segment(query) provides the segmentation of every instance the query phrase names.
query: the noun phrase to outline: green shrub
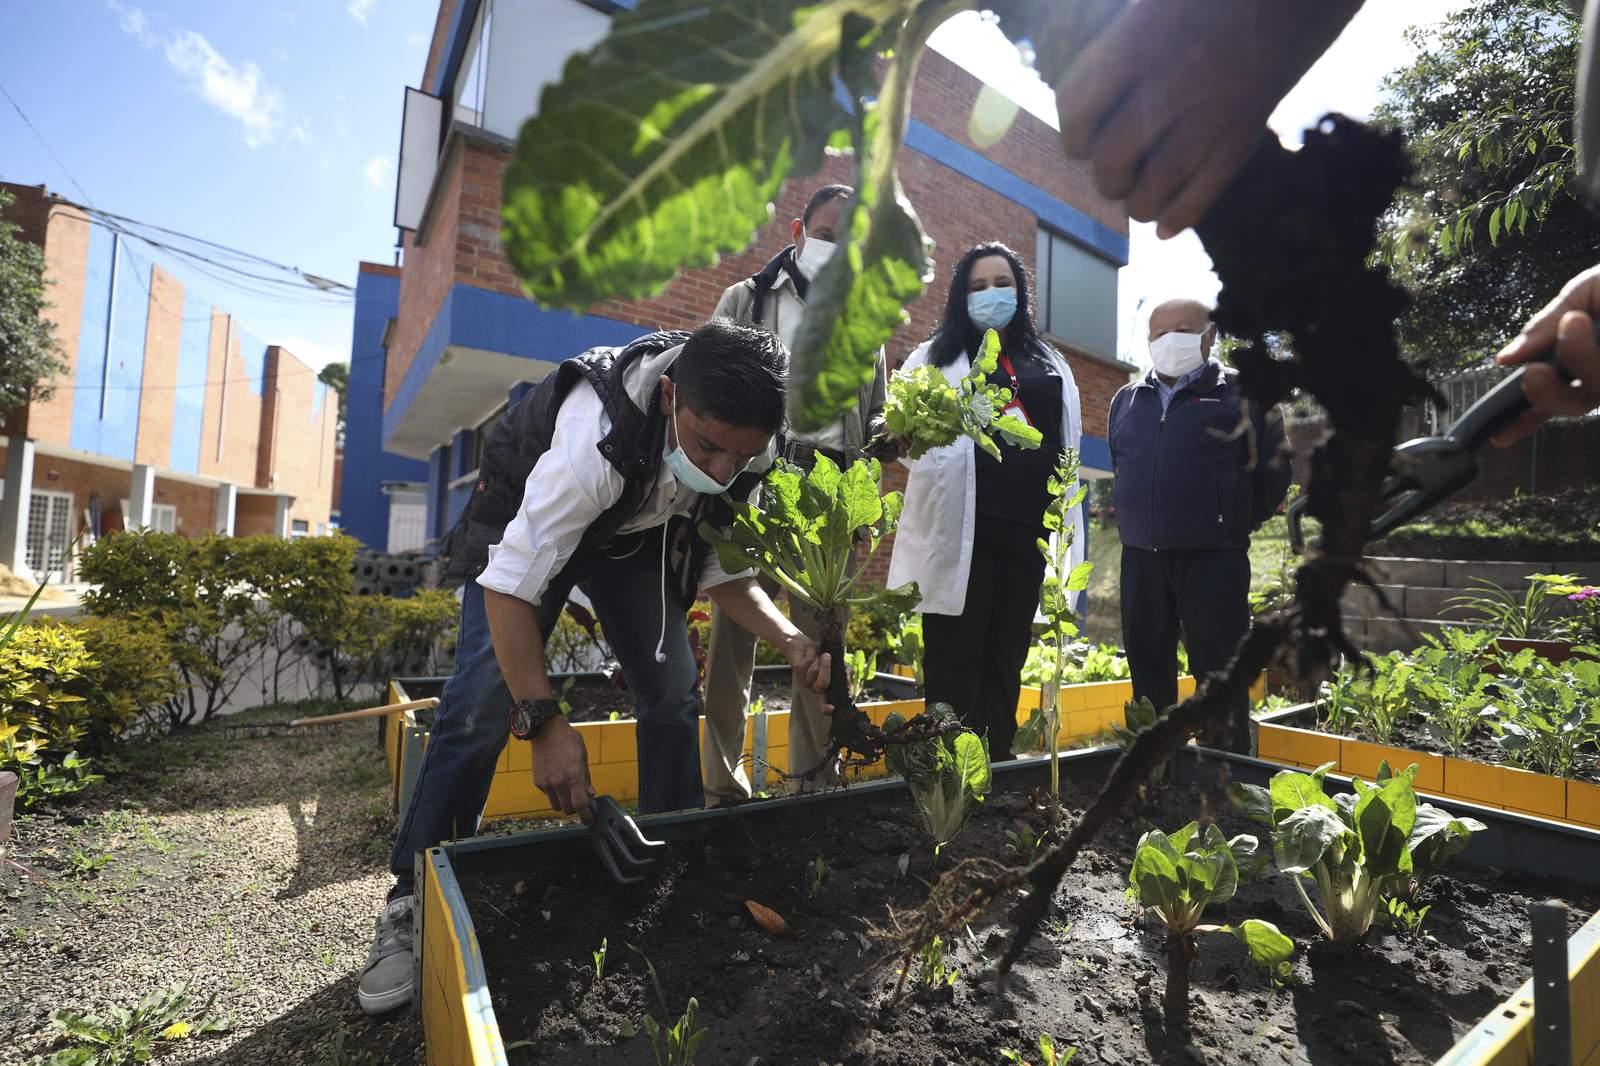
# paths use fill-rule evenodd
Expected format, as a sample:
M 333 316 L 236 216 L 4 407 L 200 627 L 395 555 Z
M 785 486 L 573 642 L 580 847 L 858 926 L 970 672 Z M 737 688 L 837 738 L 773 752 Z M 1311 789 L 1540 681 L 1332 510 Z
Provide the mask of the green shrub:
M 182 682 L 174 663 L 171 639 L 164 627 L 148 619 L 111 620 L 88 615 L 64 626 L 79 638 L 98 665 L 82 673 L 79 690 L 91 710 L 85 736 L 88 751 L 103 752 L 129 728 L 142 720 L 148 724 L 162 726 L 181 706 Z
M 75 792 L 96 780 L 76 747 L 90 735 L 94 707 L 81 694 L 84 675 L 98 665 L 90 655 L 82 638 L 65 627 L 29 625 L 19 628 L 0 651 L 0 771 L 12 770 L 20 779 L 17 803 L 24 811 L 45 797 Z
M 171 726 L 212 718 L 226 704 L 243 679 L 246 667 L 259 654 L 273 623 L 273 610 L 261 600 L 262 585 L 286 576 L 281 571 L 264 573 L 260 565 L 263 555 L 277 558 L 275 546 L 284 542 L 272 537 L 234 538 L 211 534 L 197 540 L 174 534 L 139 532 L 106 536 L 83 551 L 78 576 L 93 586 L 84 596 L 84 605 L 94 617 L 154 623 L 169 635 L 171 651 L 181 679 L 181 697 L 174 705 Z

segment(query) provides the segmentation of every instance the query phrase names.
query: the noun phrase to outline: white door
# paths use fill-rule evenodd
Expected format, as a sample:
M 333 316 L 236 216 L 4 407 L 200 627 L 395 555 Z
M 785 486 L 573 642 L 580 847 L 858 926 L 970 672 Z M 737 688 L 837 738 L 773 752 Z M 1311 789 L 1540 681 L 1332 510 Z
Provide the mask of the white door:
M 176 505 L 155 503 L 152 507 L 152 514 L 149 531 L 163 533 L 176 533 Z M 127 522 L 126 516 L 130 514 L 130 503 L 125 497 L 120 501 L 123 515 L 125 516 L 125 527 L 132 528 Z
M 31 494 L 26 546 L 26 562 L 37 578 L 47 574 L 52 581 L 61 581 L 63 561 L 71 541 L 71 517 L 73 506 L 72 494 L 43 490 L 34 490 Z
M 393 493 L 388 496 L 389 506 L 389 520 L 386 551 L 392 553 L 419 550 L 424 546 L 427 508 L 424 495 L 420 493 Z

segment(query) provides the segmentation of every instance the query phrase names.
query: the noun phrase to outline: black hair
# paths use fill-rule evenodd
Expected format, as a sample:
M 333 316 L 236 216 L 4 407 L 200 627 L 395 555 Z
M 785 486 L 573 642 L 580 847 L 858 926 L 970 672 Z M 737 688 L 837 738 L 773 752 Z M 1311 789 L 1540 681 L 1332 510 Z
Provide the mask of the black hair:
M 853 196 L 855 191 L 853 187 L 842 184 L 828 184 L 815 191 L 809 201 L 802 215 L 802 222 L 808 226 L 814 213 L 824 205 L 834 200 L 845 200 Z
M 984 242 L 970 248 L 957 262 L 952 275 L 943 319 L 930 335 L 929 364 L 943 368 L 956 361 L 964 353 L 975 358 L 979 348 L 982 334 L 971 321 L 967 309 L 967 298 L 973 264 L 982 257 L 1000 255 L 1008 261 L 1016 282 L 1017 306 L 1012 321 L 1000 332 L 1003 348 L 1008 351 L 1048 357 L 1052 350 L 1036 330 L 1030 311 L 1029 276 L 1019 257 L 1009 246 L 999 242 Z
M 739 324 L 728 318 L 715 318 L 696 329 L 685 343 L 671 374 L 678 394 L 687 408 L 733 426 L 761 429 L 773 434 L 783 426 L 785 410 L 785 394 L 789 357 L 783 341 L 767 330 Z

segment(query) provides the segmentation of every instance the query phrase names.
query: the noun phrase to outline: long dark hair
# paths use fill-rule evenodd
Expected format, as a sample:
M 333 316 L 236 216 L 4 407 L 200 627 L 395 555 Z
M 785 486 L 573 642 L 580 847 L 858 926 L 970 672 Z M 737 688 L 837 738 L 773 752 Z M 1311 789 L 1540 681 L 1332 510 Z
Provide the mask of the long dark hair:
M 1003 256 L 1009 264 L 1016 282 L 1017 304 L 1015 315 L 1001 334 L 1003 348 L 1010 352 L 1031 354 L 1048 359 L 1052 350 L 1038 334 L 1030 312 L 1030 287 L 1028 273 L 1015 251 L 1001 242 L 983 242 L 969 249 L 956 264 L 951 280 L 943 319 L 930 336 L 929 364 L 945 368 L 966 353 L 971 357 L 978 352 L 981 335 L 968 316 L 967 299 L 973 264 L 980 258 L 995 255 Z

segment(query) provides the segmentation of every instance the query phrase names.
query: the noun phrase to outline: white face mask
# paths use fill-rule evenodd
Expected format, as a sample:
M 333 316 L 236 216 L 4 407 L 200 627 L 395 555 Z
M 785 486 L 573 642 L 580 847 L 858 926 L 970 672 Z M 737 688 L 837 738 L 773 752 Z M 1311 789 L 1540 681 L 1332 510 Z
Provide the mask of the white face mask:
M 1200 333 L 1169 332 L 1149 342 L 1149 350 L 1157 373 L 1166 377 L 1180 377 L 1200 367 L 1205 360 L 1202 344 L 1204 330 Z
M 803 246 L 796 258 L 796 267 L 808 281 L 815 280 L 824 264 L 831 258 L 837 248 L 836 244 L 807 234 Z

